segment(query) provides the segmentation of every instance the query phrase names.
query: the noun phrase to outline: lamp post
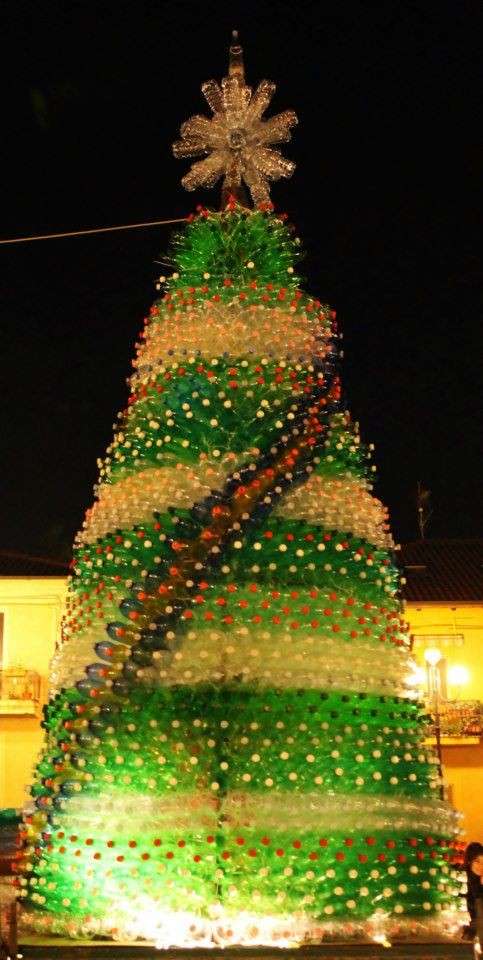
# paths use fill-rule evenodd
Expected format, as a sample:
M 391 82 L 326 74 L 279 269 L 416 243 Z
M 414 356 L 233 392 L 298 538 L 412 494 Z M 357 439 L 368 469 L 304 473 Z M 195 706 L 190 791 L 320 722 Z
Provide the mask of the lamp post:
M 440 792 L 441 797 L 444 798 L 444 791 L 442 783 L 443 773 L 442 760 L 441 737 L 440 698 L 440 674 L 437 668 L 442 658 L 441 650 L 435 648 L 427 648 L 424 652 L 424 658 L 426 662 L 428 670 L 428 683 L 429 691 L 432 701 L 432 709 L 434 721 L 435 734 L 439 773 L 441 781 Z

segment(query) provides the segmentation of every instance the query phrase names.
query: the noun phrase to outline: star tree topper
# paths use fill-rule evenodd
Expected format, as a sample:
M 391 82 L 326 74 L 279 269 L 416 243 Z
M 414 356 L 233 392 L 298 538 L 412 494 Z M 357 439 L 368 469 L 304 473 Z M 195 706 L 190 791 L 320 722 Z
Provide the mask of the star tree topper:
M 181 139 L 173 143 L 173 152 L 176 158 L 204 156 L 205 158 L 193 164 L 181 182 L 187 190 L 192 191 L 199 187 L 212 187 L 220 178 L 224 178 L 222 195 L 225 200 L 231 194 L 243 202 L 243 181 L 248 187 L 255 205 L 269 200 L 269 181 L 291 176 L 296 165 L 283 157 L 279 150 L 273 149 L 271 145 L 289 141 L 291 137 L 290 128 L 298 122 L 294 111 L 287 110 L 267 120 L 261 120 L 276 90 L 274 83 L 263 79 L 254 92 L 245 83 L 242 47 L 238 43 L 238 33 L 233 31 L 233 40 L 230 52 L 228 76 L 221 81 L 221 87 L 214 79 L 204 83 L 201 89 L 213 113 L 212 119 L 199 115 L 193 116 L 180 127 Z

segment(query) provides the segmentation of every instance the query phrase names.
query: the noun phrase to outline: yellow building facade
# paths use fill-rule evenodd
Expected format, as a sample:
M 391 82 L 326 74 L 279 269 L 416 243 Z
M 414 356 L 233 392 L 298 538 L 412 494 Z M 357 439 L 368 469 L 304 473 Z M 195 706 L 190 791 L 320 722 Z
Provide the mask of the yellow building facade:
M 0 807 L 20 808 L 24 804 L 27 786 L 31 782 L 32 772 L 42 741 L 42 731 L 40 724 L 42 707 L 47 698 L 49 665 L 58 636 L 66 585 L 66 569 L 64 565 L 39 560 L 3 554 L 0 558 Z
M 483 841 L 483 741 L 481 737 L 483 690 L 483 584 L 482 579 L 483 541 L 430 541 L 407 544 L 402 548 L 401 559 L 406 582 L 404 588 L 406 617 L 411 627 L 414 657 L 420 667 L 423 689 L 427 670 L 426 650 L 439 650 L 439 662 L 442 756 L 450 799 L 463 814 L 462 828 L 466 839 Z M 0 761 L 0 807 L 20 808 L 24 804 L 26 792 L 42 741 L 41 717 L 43 704 L 47 701 L 49 666 L 58 637 L 66 586 L 66 566 L 29 558 L 8 560 L 0 555 Z
M 462 832 L 467 841 L 478 840 L 483 843 L 483 741 L 482 737 L 483 709 L 483 540 L 428 540 L 402 546 L 402 563 L 406 581 L 404 588 L 406 617 L 411 627 L 414 657 L 419 666 L 422 691 L 429 696 L 429 704 L 432 710 L 437 706 L 440 721 L 441 751 L 449 798 L 455 807 L 463 813 Z M 430 660 L 439 652 L 436 666 L 438 685 L 436 705 L 433 691 L 429 690 L 431 665 L 428 661 L 428 650 Z

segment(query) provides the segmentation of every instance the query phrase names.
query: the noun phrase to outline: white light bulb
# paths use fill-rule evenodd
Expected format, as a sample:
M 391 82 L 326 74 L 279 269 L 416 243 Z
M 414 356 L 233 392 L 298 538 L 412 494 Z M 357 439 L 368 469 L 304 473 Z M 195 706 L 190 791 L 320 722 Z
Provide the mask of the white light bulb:
M 442 657 L 441 651 L 436 648 L 427 648 L 424 652 L 424 658 L 427 663 L 434 667 L 439 663 Z
M 451 685 L 459 687 L 468 684 L 470 677 L 470 672 L 464 665 L 452 665 L 448 671 L 448 680 Z

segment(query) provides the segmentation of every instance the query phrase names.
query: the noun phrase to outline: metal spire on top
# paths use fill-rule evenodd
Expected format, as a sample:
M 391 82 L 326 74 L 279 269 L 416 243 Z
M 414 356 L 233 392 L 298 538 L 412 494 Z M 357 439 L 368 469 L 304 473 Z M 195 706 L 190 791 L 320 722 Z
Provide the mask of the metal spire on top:
M 239 42 L 239 35 L 237 30 L 232 30 L 232 42 L 229 49 L 229 76 L 237 76 L 243 85 L 245 81 L 243 54 L 243 50 Z

